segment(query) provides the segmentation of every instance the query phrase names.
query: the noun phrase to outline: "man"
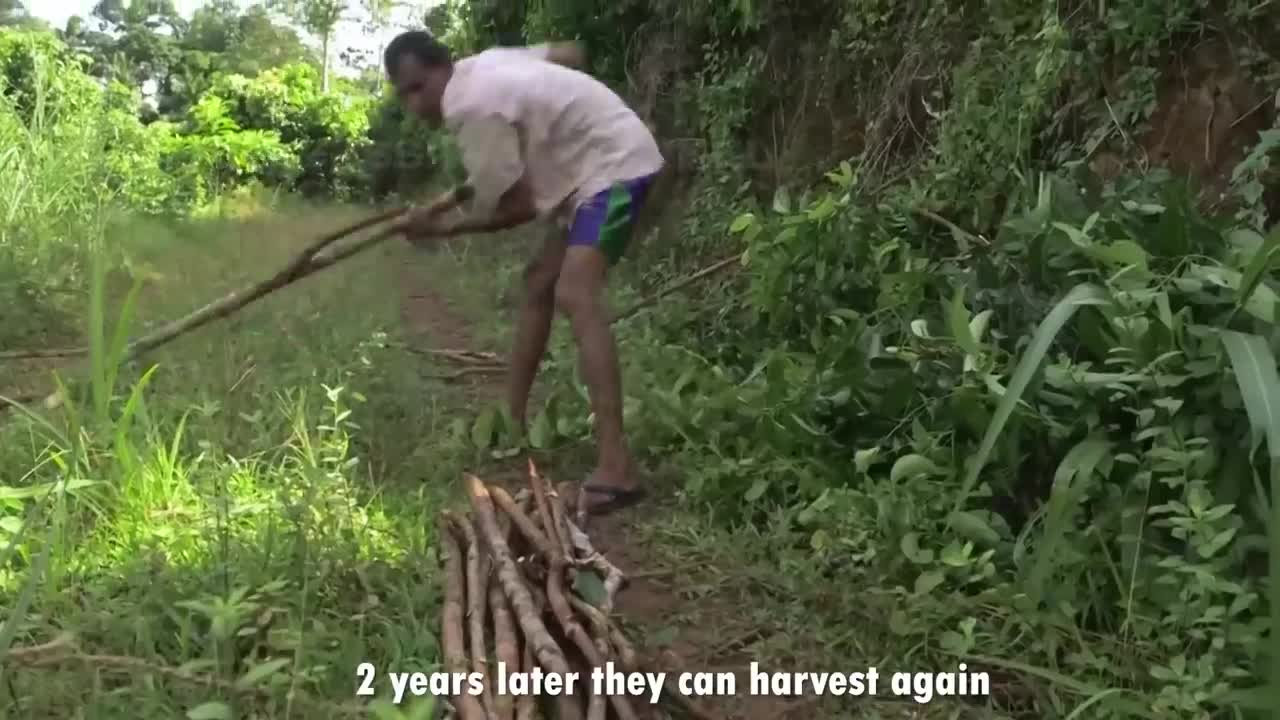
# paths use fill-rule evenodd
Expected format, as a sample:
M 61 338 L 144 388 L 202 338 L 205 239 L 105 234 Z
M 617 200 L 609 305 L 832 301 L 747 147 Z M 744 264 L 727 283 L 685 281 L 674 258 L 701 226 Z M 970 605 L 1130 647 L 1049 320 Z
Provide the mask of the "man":
M 506 230 L 540 218 L 552 221 L 553 231 L 525 272 L 525 300 L 520 311 L 510 367 L 509 403 L 513 419 L 524 429 L 529 393 L 547 344 L 555 308 L 569 316 L 579 353 L 580 369 L 588 385 L 598 443 L 597 467 L 581 487 L 579 511 L 598 515 L 637 502 L 644 494 L 623 434 L 621 379 L 604 293 L 607 272 L 621 257 L 654 177 L 665 164 L 655 140 L 639 117 L 607 86 L 571 66 L 582 64 L 577 46 L 557 44 L 522 48 L 495 48 L 454 62 L 448 49 L 426 32 L 406 32 L 389 43 L 384 58 L 388 75 L 405 107 L 437 128 L 442 125 L 456 136 L 470 179 L 443 206 L 412 212 L 401 219 L 399 227 L 411 241 Z

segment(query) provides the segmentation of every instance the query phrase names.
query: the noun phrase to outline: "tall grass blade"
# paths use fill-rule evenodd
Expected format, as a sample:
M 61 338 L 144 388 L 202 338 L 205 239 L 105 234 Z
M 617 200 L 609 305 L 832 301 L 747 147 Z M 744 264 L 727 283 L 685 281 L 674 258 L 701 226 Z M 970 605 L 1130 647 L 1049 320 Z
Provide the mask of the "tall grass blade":
M 979 449 L 968 469 L 964 481 L 956 499 L 954 511 L 959 512 L 978 481 L 981 471 L 988 460 L 997 440 L 1030 382 L 1038 370 L 1052 344 L 1061 330 L 1081 306 L 1106 304 L 1110 301 L 1105 291 L 1097 285 L 1083 283 L 1073 288 L 1049 313 L 1037 329 L 1029 346 L 1020 360 L 991 420 Z
M 1269 526 L 1269 593 L 1271 621 L 1269 663 L 1269 691 L 1274 717 L 1280 718 L 1280 375 L 1277 371 L 1276 359 L 1265 339 L 1257 335 L 1224 330 L 1221 336 L 1229 357 L 1254 435 L 1252 449 L 1256 449 L 1258 440 L 1264 438 L 1267 444 L 1271 478 L 1271 502 Z

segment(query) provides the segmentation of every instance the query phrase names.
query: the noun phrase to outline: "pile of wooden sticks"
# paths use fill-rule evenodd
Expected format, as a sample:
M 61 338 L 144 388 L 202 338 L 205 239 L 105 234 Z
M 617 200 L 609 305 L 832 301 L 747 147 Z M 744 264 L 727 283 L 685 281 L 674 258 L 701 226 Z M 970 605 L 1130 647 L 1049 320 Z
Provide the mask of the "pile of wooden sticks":
M 534 694 L 497 694 L 497 667 L 528 674 L 535 669 L 564 678 L 571 672 L 590 679 L 591 670 L 612 663 L 615 672 L 641 672 L 639 654 L 611 618 L 614 595 L 628 582 L 622 572 L 593 548 L 590 540 L 571 517 L 569 504 L 542 478 L 530 460 L 528 490 L 513 495 L 470 474 L 466 477 L 472 512 L 469 518 L 445 510 L 440 517 L 440 544 L 445 586 L 441 637 L 446 670 L 452 673 L 478 673 L 484 677 L 481 694 L 460 693 L 451 699 L 460 720 L 529 720 L 543 716 L 560 720 L 633 720 L 650 715 L 647 699 L 592 692 L 590 682 L 578 682 L 577 693 L 544 697 L 552 707 L 542 708 Z M 604 591 L 594 604 L 572 591 L 576 573 L 595 573 Z M 695 718 L 707 715 L 673 692 L 664 696 Z

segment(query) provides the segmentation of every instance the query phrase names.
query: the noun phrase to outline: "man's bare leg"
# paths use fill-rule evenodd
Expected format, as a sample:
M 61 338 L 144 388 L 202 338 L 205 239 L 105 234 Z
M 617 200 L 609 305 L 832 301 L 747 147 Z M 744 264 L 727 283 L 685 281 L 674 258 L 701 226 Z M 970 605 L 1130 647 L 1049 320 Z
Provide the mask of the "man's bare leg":
M 587 384 L 594 414 L 598 448 L 597 467 L 590 481 L 592 486 L 620 490 L 637 489 L 638 479 L 632 476 L 630 459 L 623 431 L 621 379 L 615 343 L 610 327 L 610 319 L 604 294 L 607 266 L 606 258 L 597 248 L 582 246 L 572 246 L 567 249 L 555 289 L 555 300 L 558 307 L 568 315 L 578 348 L 580 370 Z
M 564 229 L 553 227 L 546 238 L 541 253 L 527 265 L 524 274 L 524 297 L 519 312 L 515 333 L 515 340 L 510 362 L 508 400 L 512 417 L 522 434 L 526 434 L 527 406 L 532 386 L 547 345 L 555 309 L 555 288 L 565 254 Z

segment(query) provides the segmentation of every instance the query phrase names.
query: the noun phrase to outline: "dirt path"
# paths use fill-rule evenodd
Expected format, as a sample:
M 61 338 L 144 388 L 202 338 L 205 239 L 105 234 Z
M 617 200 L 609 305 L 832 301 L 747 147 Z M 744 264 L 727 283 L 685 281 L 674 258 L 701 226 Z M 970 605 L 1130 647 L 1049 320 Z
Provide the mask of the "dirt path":
M 644 505 L 593 520 L 589 531 L 598 550 L 606 554 L 632 579 L 630 585 L 617 598 L 618 617 L 632 627 L 644 653 L 653 665 L 669 672 L 734 672 L 740 692 L 734 697 L 702 698 L 698 702 L 717 717 L 738 720 L 782 720 L 815 714 L 813 698 L 753 697 L 746 692 L 750 662 L 759 658 L 745 654 L 742 648 L 768 634 L 763 627 L 744 625 L 743 598 L 733 590 L 741 590 L 743 583 L 724 582 L 722 569 L 682 567 L 680 554 L 653 541 L 641 519 L 647 514 L 678 512 L 660 490 Z M 458 303 L 430 288 L 423 274 L 408 266 L 402 274 L 403 320 L 410 337 L 435 347 L 475 350 L 495 350 L 474 345 L 476 320 L 465 316 Z M 496 400 L 502 397 L 502 375 L 474 375 L 465 380 L 479 398 Z M 560 479 L 583 468 L 573 459 L 548 458 L 542 468 L 553 478 Z M 515 461 L 485 478 L 523 487 L 522 467 Z

